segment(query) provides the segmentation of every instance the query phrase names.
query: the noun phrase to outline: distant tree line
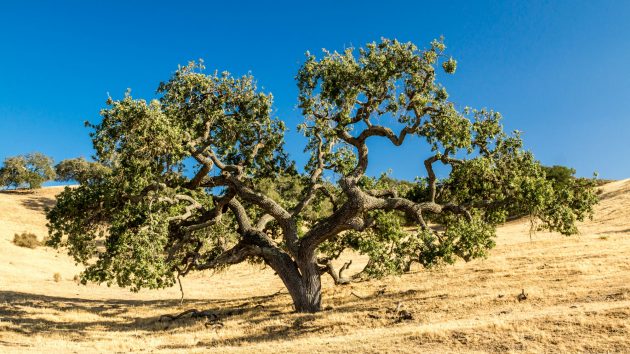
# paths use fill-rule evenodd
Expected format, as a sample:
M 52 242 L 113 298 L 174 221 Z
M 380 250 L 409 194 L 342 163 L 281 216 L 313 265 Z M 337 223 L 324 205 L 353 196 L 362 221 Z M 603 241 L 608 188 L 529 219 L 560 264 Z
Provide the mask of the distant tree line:
M 82 157 L 63 160 L 54 166 L 54 160 L 50 157 L 38 152 L 28 154 L 6 157 L 0 169 L 0 187 L 10 189 L 36 189 L 41 188 L 42 184 L 49 181 L 69 182 L 75 181 L 81 184 L 87 184 L 103 176 L 108 173 L 109 168 L 97 162 L 88 161 Z

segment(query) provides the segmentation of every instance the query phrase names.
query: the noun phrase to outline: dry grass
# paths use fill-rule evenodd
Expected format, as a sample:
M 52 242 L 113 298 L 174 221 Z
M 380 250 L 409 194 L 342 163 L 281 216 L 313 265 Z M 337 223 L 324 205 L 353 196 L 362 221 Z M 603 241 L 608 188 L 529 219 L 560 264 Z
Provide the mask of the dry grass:
M 17 234 L 19 233 L 14 234 L 14 237 L 13 242 L 16 246 L 34 249 L 35 248 L 39 247 L 42 243 L 38 240 L 36 235 L 32 233 L 24 232 L 21 234 Z
M 292 314 L 289 297 L 272 271 L 245 265 L 234 267 L 229 274 L 197 274 L 184 280 L 187 300 L 180 306 L 178 288 L 132 294 L 122 289 L 94 285 L 78 286 L 71 277 L 79 271 L 68 257 L 46 248 L 30 249 L 19 248 L 11 243 L 12 234 L 26 228 L 44 237 L 46 225 L 41 212 L 60 188 L 45 189 L 32 194 L 0 194 L 0 352 L 222 352 L 290 352 L 294 353 L 351 352 L 630 352 L 630 179 L 604 185 L 595 219 L 581 226 L 581 236 L 566 238 L 556 234 L 541 233 L 530 236 L 527 222 L 517 220 L 499 229 L 498 245 L 489 258 L 430 271 L 418 269 L 403 276 L 337 287 L 326 279 L 324 286 L 324 306 L 329 309 L 318 314 Z M 173 321 L 160 321 L 161 315 L 177 313 L 191 308 L 213 311 L 219 319 L 185 318 Z M 50 276 L 51 269 L 60 272 L 63 278 L 56 284 Z M 413 319 L 400 320 L 401 310 L 411 314 Z M 517 300 L 523 288 L 528 297 L 525 301 Z

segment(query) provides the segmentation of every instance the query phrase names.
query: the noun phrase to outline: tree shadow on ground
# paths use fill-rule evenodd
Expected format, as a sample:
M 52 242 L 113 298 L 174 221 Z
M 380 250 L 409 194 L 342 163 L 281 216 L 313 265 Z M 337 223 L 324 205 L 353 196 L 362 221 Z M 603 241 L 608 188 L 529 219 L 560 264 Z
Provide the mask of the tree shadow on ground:
M 605 236 L 607 234 L 630 234 L 630 229 L 609 229 L 611 230 L 600 231 L 596 233 L 601 235 Z
M 26 189 L 20 188 L 22 189 L 0 189 L 0 194 L 17 195 L 28 195 L 33 194 L 36 192 L 32 189 Z
M 142 332 L 151 333 L 182 330 L 203 325 L 209 330 L 222 326 L 224 322 L 234 318 L 245 321 L 250 325 L 260 329 L 259 333 L 238 335 L 234 337 L 222 339 L 220 343 L 211 341 L 200 342 L 196 345 L 209 347 L 220 345 L 268 341 L 290 338 L 296 338 L 315 333 L 326 333 L 334 330 L 336 320 L 326 321 L 325 325 L 312 322 L 321 316 L 325 316 L 330 310 L 317 314 L 302 314 L 294 313 L 289 305 L 291 300 L 287 293 L 276 293 L 268 295 L 225 300 L 197 299 L 186 300 L 182 306 L 178 300 L 135 300 L 119 299 L 97 300 L 44 295 L 10 291 L 0 291 L 0 323 L 11 323 L 1 330 L 29 336 L 40 334 L 60 334 L 72 340 L 82 341 L 95 331 L 118 332 Z M 418 291 L 399 291 L 383 293 L 378 291 L 361 299 L 357 298 L 348 300 L 333 310 L 336 314 L 381 311 L 395 300 L 403 300 L 419 295 Z M 197 309 L 213 315 L 205 318 L 184 317 L 174 320 L 165 320 L 164 315 L 175 315 L 189 309 Z M 153 315 L 138 315 L 138 308 L 142 308 Z M 78 315 L 71 314 L 68 319 L 64 318 L 65 312 L 74 312 Z M 184 349 L 176 346 L 163 349 Z M 280 321 L 270 320 L 277 317 Z
M 614 198 L 618 196 L 623 195 L 628 193 L 626 188 L 622 188 L 607 192 L 604 192 L 598 195 L 598 197 L 600 201 L 602 200 Z
M 310 314 L 299 315 L 288 324 L 283 324 L 271 325 L 264 327 L 261 333 L 240 336 L 229 338 L 223 338 L 219 340 L 200 341 L 194 345 L 200 347 L 237 346 L 249 343 L 268 342 L 276 340 L 286 341 L 296 339 L 314 333 L 330 333 L 334 331 L 336 324 L 330 322 L 324 325 L 316 325 L 312 323 L 316 318 L 316 315 Z M 189 345 L 170 344 L 161 346 L 158 349 L 166 349 L 177 350 L 190 349 Z
M 36 211 L 45 211 L 51 208 L 55 205 L 56 201 L 53 199 L 47 197 L 35 196 L 30 196 L 20 202 L 23 206 L 29 209 Z
M 384 314 L 391 310 L 390 306 L 400 302 L 413 301 L 420 303 L 431 302 L 448 298 L 449 294 L 440 294 L 431 296 L 425 295 L 426 290 L 418 290 L 412 289 L 400 291 L 386 291 L 382 288 L 360 298 L 355 295 L 350 299 L 345 299 L 343 304 L 334 308 L 325 308 L 322 312 L 313 314 L 303 314 L 292 312 L 279 313 L 284 321 L 269 321 L 269 317 L 274 315 L 270 310 L 257 312 L 255 316 L 251 316 L 246 320 L 253 326 L 260 329 L 258 333 L 200 341 L 194 346 L 210 348 L 220 346 L 239 346 L 254 343 L 292 340 L 313 334 L 326 335 L 334 335 L 339 334 L 340 329 L 348 324 L 343 319 L 353 314 L 368 319 L 363 325 L 369 326 L 370 319 L 381 322 L 381 326 L 388 326 L 395 325 L 401 322 L 395 318 L 387 318 Z M 190 349 L 190 345 L 178 344 L 161 345 L 159 349 L 181 350 Z M 315 321 L 322 316 L 328 316 L 329 313 L 335 313 L 324 321 Z M 362 323 L 356 323 L 352 326 L 362 326 Z M 376 314 L 380 317 L 370 317 Z
M 188 299 L 180 306 L 180 300 L 128 300 L 120 299 L 98 300 L 52 296 L 11 291 L 0 291 L 0 323 L 11 323 L 11 326 L 3 328 L 3 331 L 9 331 L 30 336 L 39 333 L 61 333 L 71 338 L 79 340 L 96 328 L 110 332 L 145 331 L 149 332 L 169 330 L 199 323 L 197 319 L 186 319 L 162 322 L 163 315 L 181 312 L 183 308 L 198 308 L 214 313 L 220 318 L 226 318 L 234 314 L 250 317 L 259 317 L 264 312 L 268 316 L 284 312 L 280 305 L 268 304 L 277 296 L 283 296 L 277 293 L 270 295 L 227 300 L 210 300 Z M 68 311 L 98 315 L 98 320 L 63 320 L 63 313 Z M 141 306 L 150 311 L 161 312 L 153 316 L 137 316 L 133 310 Z M 52 319 L 43 318 L 42 314 L 48 315 Z M 87 315 L 89 319 L 94 317 Z

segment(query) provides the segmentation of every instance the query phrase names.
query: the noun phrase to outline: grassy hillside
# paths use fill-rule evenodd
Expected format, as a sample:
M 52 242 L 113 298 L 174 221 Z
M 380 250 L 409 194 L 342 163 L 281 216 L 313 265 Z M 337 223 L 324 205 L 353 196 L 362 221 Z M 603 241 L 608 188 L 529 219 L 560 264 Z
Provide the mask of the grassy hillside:
M 174 352 L 294 352 L 298 353 L 337 352 L 416 352 L 420 350 L 434 352 L 541 352 L 630 352 L 630 179 L 604 184 L 594 220 L 581 225 L 581 235 L 567 238 L 553 233 L 529 234 L 529 223 L 525 220 L 514 221 L 500 228 L 496 247 L 489 258 L 433 270 L 417 269 L 403 276 L 336 287 L 327 278 L 324 285 L 324 312 L 312 315 L 291 313 L 290 297 L 271 270 L 241 264 L 222 274 L 200 273 L 184 279 L 185 301 L 180 305 L 178 288 L 132 293 L 122 289 L 93 285 L 79 286 L 72 279 L 80 270 L 66 255 L 44 247 L 30 249 L 17 247 L 12 242 L 14 232 L 35 232 L 40 239 L 46 235 L 44 208 L 51 205 L 60 188 L 46 188 L 31 194 L 0 193 L 0 352 Z M 178 313 L 193 308 L 212 312 L 209 318 L 185 318 L 161 321 L 161 315 Z M 358 257 L 351 269 L 359 270 L 361 261 Z M 62 280 L 55 282 L 53 273 L 59 273 Z M 526 298 L 518 297 L 524 290 Z

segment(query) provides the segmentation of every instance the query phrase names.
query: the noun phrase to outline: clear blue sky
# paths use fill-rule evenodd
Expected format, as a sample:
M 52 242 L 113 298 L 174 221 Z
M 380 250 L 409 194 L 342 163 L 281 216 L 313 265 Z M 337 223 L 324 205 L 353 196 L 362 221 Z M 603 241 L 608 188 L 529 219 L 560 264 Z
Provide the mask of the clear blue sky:
M 178 65 L 203 57 L 209 70 L 227 70 L 238 75 L 251 72 L 265 90 L 274 93 L 276 112 L 293 130 L 287 137 L 288 148 L 299 164 L 304 162 L 302 138 L 293 129 L 300 119 L 294 77 L 307 49 L 318 54 L 321 48 L 337 50 L 389 37 L 426 46 L 430 40 L 444 34 L 449 53 L 459 61 L 457 74 L 443 81 L 455 102 L 463 106 L 488 107 L 503 112 L 505 128 L 523 130 L 525 143 L 543 163 L 575 166 L 579 175 L 588 176 L 597 170 L 602 178 L 630 178 L 630 1 L 445 1 L 393 1 L 383 2 L 361 1 L 255 2 L 245 3 L 177 1 L 59 1 L 40 2 L 24 1 L 0 1 L 0 158 L 39 150 L 58 160 L 93 154 L 84 120 L 97 121 L 108 93 L 119 99 L 129 87 L 135 97 L 152 98 L 159 82 L 167 79 Z M 377 174 L 391 166 L 394 177 L 410 179 L 422 174 L 421 161 L 427 154 L 424 145 L 406 142 L 401 149 L 378 148 L 386 143 L 371 144 L 370 174 Z

